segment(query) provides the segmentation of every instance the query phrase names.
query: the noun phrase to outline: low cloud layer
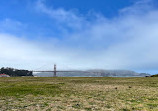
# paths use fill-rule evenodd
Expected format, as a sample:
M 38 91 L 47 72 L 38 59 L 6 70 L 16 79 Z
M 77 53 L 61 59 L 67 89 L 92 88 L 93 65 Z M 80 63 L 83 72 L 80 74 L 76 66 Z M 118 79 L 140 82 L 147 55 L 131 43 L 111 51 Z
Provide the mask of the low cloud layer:
M 25 36 L 20 37 L 15 34 L 7 33 L 1 33 L 0 36 L 1 61 L 0 66 L 7 66 L 11 67 L 24 68 L 33 70 L 43 66 L 46 66 L 40 69 L 52 69 L 54 63 L 56 63 L 60 69 L 121 69 L 126 69 L 138 71 L 151 72 L 156 71 L 158 63 L 158 54 L 157 50 L 158 44 L 158 9 L 156 9 L 153 3 L 154 1 L 149 0 L 147 1 L 140 1 L 134 4 L 133 6 L 127 7 L 119 11 L 119 16 L 110 19 L 100 14 L 92 13 L 90 15 L 86 15 L 78 14 L 73 11 L 68 11 L 62 8 L 58 9 L 54 9 L 53 7 L 48 7 L 41 1 L 36 2 L 35 6 L 36 8 L 35 10 L 44 15 L 50 17 L 51 21 L 56 21 L 58 26 L 61 30 L 61 34 L 62 38 L 49 37 L 51 38 L 45 40 L 45 37 L 41 37 L 40 39 L 30 40 Z M 0 22 L 0 26 L 7 29 L 8 25 L 6 22 L 6 28 L 4 23 Z M 15 25 L 21 26 L 20 22 L 15 22 L 14 24 L 10 23 L 11 26 Z M 87 16 L 92 18 L 87 20 Z

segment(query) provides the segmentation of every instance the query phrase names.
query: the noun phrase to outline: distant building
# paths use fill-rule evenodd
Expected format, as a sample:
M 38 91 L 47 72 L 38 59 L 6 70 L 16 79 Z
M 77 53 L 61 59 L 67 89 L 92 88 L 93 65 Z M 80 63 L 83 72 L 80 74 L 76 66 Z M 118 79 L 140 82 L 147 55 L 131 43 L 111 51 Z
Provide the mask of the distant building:
M 11 77 L 9 75 L 5 74 L 0 74 L 0 77 Z

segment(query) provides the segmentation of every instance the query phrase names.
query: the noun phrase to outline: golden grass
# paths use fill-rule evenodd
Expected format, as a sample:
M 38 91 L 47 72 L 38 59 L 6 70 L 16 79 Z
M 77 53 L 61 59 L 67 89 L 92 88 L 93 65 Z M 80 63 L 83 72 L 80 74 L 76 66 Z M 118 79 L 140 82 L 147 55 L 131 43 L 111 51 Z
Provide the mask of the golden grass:
M 158 111 L 158 78 L 78 78 L 80 77 L 72 78 L 66 78 L 68 77 L 62 78 L 35 78 L 31 77 L 25 78 L 0 78 L 0 111 L 58 111 Z

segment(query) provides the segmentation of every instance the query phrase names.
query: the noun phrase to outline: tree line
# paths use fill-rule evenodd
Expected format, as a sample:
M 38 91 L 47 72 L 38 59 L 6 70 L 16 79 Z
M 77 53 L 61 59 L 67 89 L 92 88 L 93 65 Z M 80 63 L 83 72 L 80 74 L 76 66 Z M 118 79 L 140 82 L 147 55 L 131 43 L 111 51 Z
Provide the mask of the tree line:
M 16 77 L 25 76 L 33 76 L 33 72 L 28 70 L 21 70 L 7 67 L 7 68 L 2 67 L 0 70 L 1 75 L 2 74 L 6 74 L 12 77 Z

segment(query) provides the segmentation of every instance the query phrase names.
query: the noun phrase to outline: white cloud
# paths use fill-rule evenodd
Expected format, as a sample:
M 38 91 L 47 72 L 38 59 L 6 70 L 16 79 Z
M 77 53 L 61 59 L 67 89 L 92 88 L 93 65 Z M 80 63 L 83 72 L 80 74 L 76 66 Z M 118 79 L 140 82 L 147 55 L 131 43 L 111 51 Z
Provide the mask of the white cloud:
M 89 21 L 86 20 L 86 15 L 85 17 L 81 17 L 72 11 L 67 11 L 62 8 L 59 9 L 49 8 L 44 5 L 40 0 L 37 4 L 37 9 L 43 13 L 48 15 L 57 21 L 67 25 L 72 28 L 75 28 L 75 32 L 71 33 L 68 32 L 64 35 L 62 40 L 52 41 L 45 41 L 44 43 L 32 41 L 9 35 L 4 34 L 0 34 L 0 50 L 3 50 L 0 57 L 2 61 L 0 65 L 5 64 L 20 67 L 13 64 L 23 64 L 22 67 L 27 68 L 37 68 L 47 63 L 51 66 L 47 68 L 51 68 L 54 63 L 57 63 L 62 70 L 62 68 L 69 69 L 85 69 L 89 68 L 110 69 L 125 69 L 138 70 L 151 71 L 156 69 L 156 65 L 158 65 L 158 51 L 157 53 L 158 41 L 158 10 L 153 7 L 151 1 L 146 2 L 138 2 L 134 5 L 121 10 L 119 16 L 111 19 L 107 19 L 107 18 L 101 15 L 96 15 L 93 20 Z M 67 30 L 66 27 L 61 25 L 63 29 Z
M 56 55 L 56 53 L 60 54 L 60 52 L 56 52 L 58 51 L 53 49 L 52 50 L 48 52 L 48 51 L 43 49 L 42 43 L 38 44 L 37 43 L 33 41 L 29 41 L 23 38 L 18 37 L 10 35 L 4 34 L 0 34 L 0 48 L 1 52 L 0 56 L 1 60 L 0 66 L 2 67 L 3 66 L 23 68 L 35 69 L 39 67 L 44 64 L 51 65 L 53 66 L 54 63 L 62 61 L 64 62 L 64 59 L 60 56 Z
M 76 11 L 72 10 L 66 11 L 65 9 L 61 8 L 55 9 L 52 7 L 49 8 L 45 6 L 45 3 L 44 5 L 43 0 L 38 0 L 38 2 L 36 4 L 36 9 L 41 11 L 42 12 L 46 14 L 54 19 L 58 20 L 56 21 L 63 24 L 69 27 L 72 27 L 76 29 L 76 28 L 78 29 L 82 28 L 81 26 L 83 25 L 84 19 L 82 15 L 78 16 L 75 12 Z
M 15 34 L 17 32 L 22 32 L 24 28 L 25 30 L 26 26 L 26 25 L 21 23 L 21 22 L 14 20 L 12 20 L 8 18 L 5 19 L 0 21 L 0 32 L 10 33 L 8 32 Z

